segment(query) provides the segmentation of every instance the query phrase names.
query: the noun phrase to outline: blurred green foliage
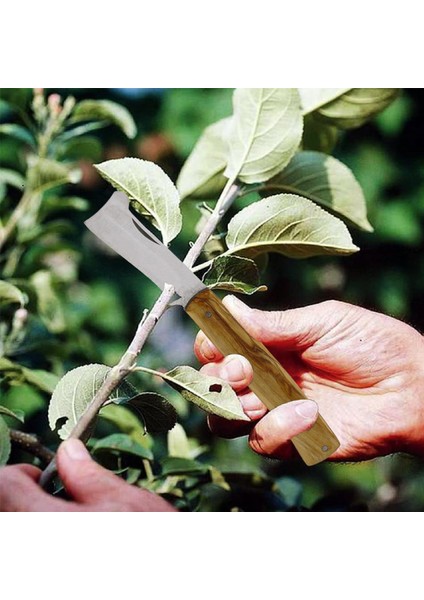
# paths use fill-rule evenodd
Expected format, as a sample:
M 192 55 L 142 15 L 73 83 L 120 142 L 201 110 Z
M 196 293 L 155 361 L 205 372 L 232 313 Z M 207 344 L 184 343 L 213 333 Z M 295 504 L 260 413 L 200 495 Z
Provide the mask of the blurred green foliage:
M 122 90 L 116 89 L 58 89 L 46 93 L 72 94 L 77 100 L 102 99 L 116 101 L 127 107 L 137 123 L 138 136 L 131 140 L 115 127 L 95 132 L 95 139 L 66 148 L 70 158 L 77 159 L 83 175 L 79 183 L 69 188 L 69 200 L 58 207 L 51 194 L 52 212 L 45 221 L 52 224 L 53 243 L 46 244 L 35 236 L 22 258 L 15 275 L 17 284 L 28 296 L 29 327 L 12 358 L 30 369 L 52 370 L 58 377 L 71 368 L 90 362 L 114 364 L 124 351 L 144 308 L 152 306 L 158 290 L 124 261 L 99 251 L 85 229 L 82 221 L 97 210 L 110 195 L 110 188 L 93 170 L 91 162 L 132 155 L 159 163 L 174 181 L 182 165 L 205 126 L 231 113 L 231 89 L 204 89 Z M 333 154 L 350 167 L 364 189 L 374 233 L 351 231 L 362 251 L 349 257 L 317 257 L 300 262 L 271 254 L 266 276 L 267 293 L 243 300 L 259 308 L 289 308 L 336 298 L 396 316 L 424 332 L 422 302 L 424 287 L 424 148 L 423 89 L 405 90 L 389 108 L 365 126 L 343 134 Z M 353 465 L 322 464 L 312 469 L 260 458 L 248 449 L 245 440 L 218 440 L 210 434 L 203 414 L 171 393 L 172 400 L 190 439 L 191 454 L 185 458 L 199 478 L 178 478 L 178 463 L 162 463 L 163 480 L 151 487 L 164 493 L 171 482 L 185 492 L 178 501 L 183 509 L 197 506 L 199 480 L 204 489 L 200 510 L 226 510 L 236 506 L 245 510 L 286 510 L 302 506 L 319 510 L 422 510 L 424 506 L 424 464 L 408 456 L 393 456 Z M 143 354 L 144 364 L 153 368 L 196 363 L 192 353 L 195 326 L 176 308 L 160 322 Z M 47 425 L 46 408 L 50 393 L 23 382 L 2 393 L 1 403 L 26 413 L 26 430 L 37 434 L 54 448 L 58 440 Z M 24 175 L 25 163 L 18 134 L 0 136 L 0 208 L 9 169 Z M 188 203 L 183 209 L 189 226 L 172 248 L 182 256 L 195 228 L 194 208 Z M 134 443 L 142 443 L 160 460 L 167 456 L 165 435 L 140 437 Z M 118 466 L 128 468 L 126 478 L 137 478 L 133 453 L 143 452 L 135 446 Z M 36 269 L 42 294 L 36 298 L 24 282 Z M 224 471 L 236 492 L 232 497 L 211 467 L 205 468 L 205 463 Z M 102 420 L 98 436 L 117 433 L 113 421 Z M 7 107 L 0 102 L 0 122 L 11 122 Z M 28 460 L 28 456 L 15 449 L 11 461 Z M 56 240 L 58 212 L 63 225 Z M 18 201 L 20 189 L 12 190 L 12 201 Z M 104 448 L 96 447 L 99 460 L 105 457 Z M 24 94 L 18 101 L 25 104 Z M 158 392 L 164 385 L 157 382 Z

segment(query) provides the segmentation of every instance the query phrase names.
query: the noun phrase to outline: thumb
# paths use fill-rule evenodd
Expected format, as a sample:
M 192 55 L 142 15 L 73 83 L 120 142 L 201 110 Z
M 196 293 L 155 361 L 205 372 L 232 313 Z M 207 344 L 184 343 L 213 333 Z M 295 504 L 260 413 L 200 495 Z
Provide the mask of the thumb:
M 122 482 L 119 478 L 96 463 L 92 458 L 82 442 L 76 439 L 68 439 L 61 444 L 58 450 L 57 459 L 58 472 L 62 480 L 67 491 L 75 501 L 90 504 L 102 499 L 107 495 L 116 492 Z
M 298 400 L 281 405 L 272 410 L 261 419 L 252 430 L 249 437 L 249 443 L 252 449 L 257 453 L 282 459 L 291 458 L 294 454 L 294 448 L 290 442 L 293 437 L 310 429 L 314 424 L 318 417 L 318 405 L 313 400 Z
M 325 306 L 326 302 L 315 305 L 281 311 L 264 311 L 251 308 L 234 296 L 229 295 L 223 301 L 227 308 L 252 337 L 266 344 L 274 344 L 287 349 L 301 349 L 310 346 L 328 330 L 328 322 L 331 318 L 330 308 Z

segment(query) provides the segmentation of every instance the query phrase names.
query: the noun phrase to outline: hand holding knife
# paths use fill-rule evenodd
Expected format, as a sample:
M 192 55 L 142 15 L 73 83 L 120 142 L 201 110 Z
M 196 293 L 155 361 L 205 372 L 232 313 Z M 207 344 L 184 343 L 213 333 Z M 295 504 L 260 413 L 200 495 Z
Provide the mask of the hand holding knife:
M 254 375 L 250 387 L 269 410 L 283 403 L 306 398 L 301 389 L 263 344 L 253 339 L 231 314 L 217 296 L 181 261 L 137 219 L 130 213 L 128 196 L 120 192 L 115 192 L 106 204 L 93 216 L 84 223 L 98 237 L 115 251 L 148 277 L 162 290 L 166 283 L 172 285 L 180 298 L 178 302 L 197 325 L 224 355 L 237 354 L 245 356 L 251 363 Z M 307 465 L 314 465 L 328 458 L 339 446 L 339 441 L 320 415 L 312 428 L 294 437 L 292 441 L 298 452 Z

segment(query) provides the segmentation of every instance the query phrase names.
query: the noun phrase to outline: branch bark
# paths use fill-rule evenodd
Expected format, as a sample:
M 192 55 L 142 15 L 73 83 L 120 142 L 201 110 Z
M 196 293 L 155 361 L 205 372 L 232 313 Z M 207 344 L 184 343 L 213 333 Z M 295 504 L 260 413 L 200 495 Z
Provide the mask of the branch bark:
M 54 460 L 55 453 L 43 445 L 41 443 L 38 437 L 21 431 L 10 429 L 9 431 L 11 440 L 14 445 L 18 446 L 27 452 L 39 458 L 48 464 L 53 458 Z
M 169 306 L 175 292 L 174 288 L 170 285 L 166 285 L 147 317 L 142 319 L 130 344 L 118 364 L 112 368 L 102 385 L 70 434 L 70 438 L 77 438 L 86 441 L 85 437 L 90 426 L 95 419 L 99 411 L 111 394 L 130 373 L 136 364 L 136 360 L 156 324 Z M 188 252 L 183 262 L 190 268 L 192 267 L 201 253 L 204 246 L 237 196 L 240 188 L 236 185 L 229 182 L 223 191 L 214 209 L 200 234 Z M 56 472 L 56 465 L 54 459 L 44 471 L 40 478 L 40 485 L 45 488 L 49 483 Z

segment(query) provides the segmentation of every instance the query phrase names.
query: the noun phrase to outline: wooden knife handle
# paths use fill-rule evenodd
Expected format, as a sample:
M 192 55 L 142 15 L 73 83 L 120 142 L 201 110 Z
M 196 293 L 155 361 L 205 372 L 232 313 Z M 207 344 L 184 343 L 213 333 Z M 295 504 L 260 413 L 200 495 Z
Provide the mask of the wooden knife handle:
M 253 369 L 253 381 L 249 386 L 269 410 L 288 401 L 306 398 L 301 389 L 275 358 L 265 347 L 262 343 L 253 339 L 231 314 L 217 296 L 209 288 L 196 295 L 187 305 L 185 310 L 197 325 L 224 355 L 233 354 L 239 354 L 245 356 L 251 364 Z M 312 428 L 294 437 L 292 442 L 302 458 L 307 465 L 314 465 L 328 458 L 340 445 L 338 439 L 320 415 Z

